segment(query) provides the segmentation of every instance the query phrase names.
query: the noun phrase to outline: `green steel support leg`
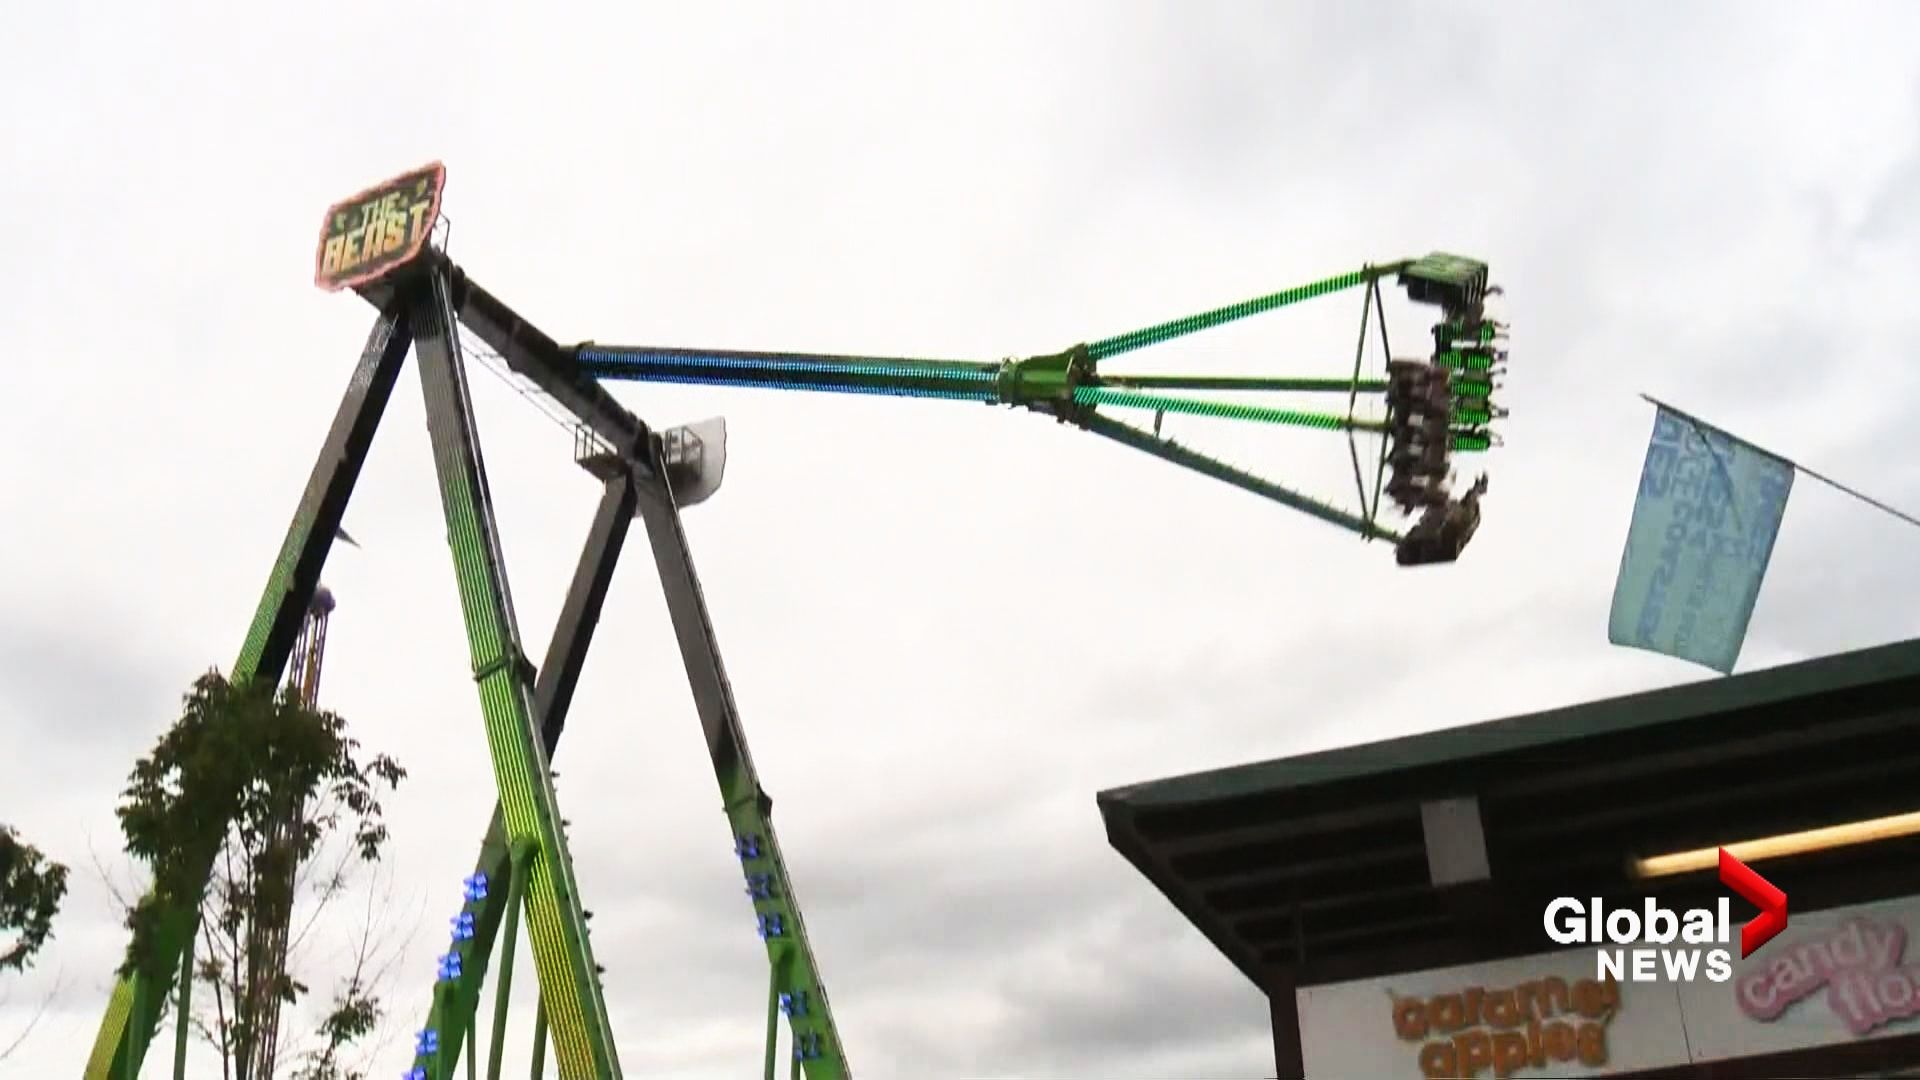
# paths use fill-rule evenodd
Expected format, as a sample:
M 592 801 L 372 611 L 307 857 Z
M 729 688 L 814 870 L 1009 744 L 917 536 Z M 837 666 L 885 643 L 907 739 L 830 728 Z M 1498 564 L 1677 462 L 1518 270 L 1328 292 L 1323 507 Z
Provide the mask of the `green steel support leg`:
M 565 1080 L 618 1080 L 621 1074 L 553 789 L 532 695 L 533 669 L 521 648 L 463 365 L 459 359 L 448 280 L 436 269 L 430 294 L 418 300 L 411 310 L 428 421 L 458 585 L 506 835 L 513 843 L 528 842 L 536 849 L 527 884 L 525 914 L 542 996 L 547 1001 L 556 1059 Z M 447 1080 L 443 1066 L 429 1066 L 430 1080 Z
M 534 852 L 529 842 L 515 844 L 503 929 L 489 1059 L 488 1080 L 500 1080 L 506 1027 L 516 949 L 519 911 L 524 898 L 526 878 L 532 864 Z
M 532 1057 L 531 1080 L 543 1080 L 547 1037 L 547 1021 L 544 997 L 538 999 L 536 1011 L 533 1052 Z
M 764 1080 L 778 1080 L 778 1053 L 780 975 L 777 965 L 770 965 L 764 1064 Z
M 665 482 L 651 478 L 641 481 L 639 511 L 648 534 L 697 709 L 703 727 L 759 929 L 766 942 L 770 964 L 779 982 L 774 991 L 776 1008 L 782 993 L 790 995 L 789 1025 L 808 1080 L 847 1080 L 851 1074 L 770 817 L 771 800 L 762 789 L 751 759 L 677 507 Z
M 120 1058 L 123 1063 L 120 1073 L 124 1080 L 138 1080 L 139 1067 L 145 1053 L 144 1036 L 140 1031 L 130 1032 L 127 1052 Z M 150 992 L 148 979 L 136 979 L 132 987 L 132 999 L 136 1013 L 144 1008 L 146 995 Z
M 404 316 L 404 297 L 383 310 L 369 336 L 292 521 L 230 678 L 237 683 L 257 679 L 278 683 L 352 491 L 412 340 Z M 86 1080 L 135 1079 L 187 942 L 193 936 L 200 896 L 174 898 L 161 913 L 152 956 L 137 957 L 134 971 L 117 983 L 84 1070 Z M 211 858 L 199 876 L 211 876 Z
M 175 1054 L 173 1074 L 173 1080 L 186 1080 L 186 1056 L 189 1043 L 191 995 L 194 964 L 196 932 L 189 935 L 182 959 L 178 982 L 176 1013 Z
M 469 1027 L 467 1033 L 465 1058 L 466 1062 L 467 1080 L 476 1080 L 476 1068 L 477 1054 L 475 1044 L 476 1036 L 473 1028 Z
M 539 674 L 534 696 L 541 725 L 542 746 L 549 759 L 556 749 L 615 568 L 631 526 L 636 502 L 632 479 L 621 476 L 608 481 L 586 541 Z M 477 877 L 493 884 L 484 897 L 467 905 L 467 911 L 475 916 L 473 938 L 463 944 L 463 975 L 458 987 L 435 995 L 425 1029 L 437 1035 L 439 1054 L 416 1057 L 416 1066 L 433 1068 L 433 1058 L 444 1054 L 448 1059 L 438 1067 L 450 1071 L 477 1011 L 480 990 L 507 905 L 506 890 L 498 885 L 510 878 L 512 864 L 502 812 L 497 804 L 474 867 Z M 537 1035 L 539 1054 L 545 1053 L 546 1026 L 543 1019 Z

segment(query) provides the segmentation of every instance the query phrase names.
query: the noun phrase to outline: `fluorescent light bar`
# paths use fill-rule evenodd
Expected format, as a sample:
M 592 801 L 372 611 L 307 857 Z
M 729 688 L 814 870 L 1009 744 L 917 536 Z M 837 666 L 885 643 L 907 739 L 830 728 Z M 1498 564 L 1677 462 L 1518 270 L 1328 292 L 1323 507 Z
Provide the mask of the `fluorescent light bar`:
M 1722 847 L 1744 862 L 1789 856 L 1838 847 L 1861 844 L 1920 834 L 1920 811 L 1779 835 L 1759 839 L 1633 860 L 1633 869 L 1636 877 L 1655 877 L 1708 870 L 1717 868 Z

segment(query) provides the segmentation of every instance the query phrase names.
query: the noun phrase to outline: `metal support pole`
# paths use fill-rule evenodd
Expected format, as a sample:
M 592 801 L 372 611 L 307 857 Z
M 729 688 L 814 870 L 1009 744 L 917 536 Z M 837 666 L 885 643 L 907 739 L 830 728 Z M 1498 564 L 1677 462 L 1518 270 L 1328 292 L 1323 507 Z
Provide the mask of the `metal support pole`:
M 1380 537 L 1397 541 L 1397 535 L 1366 520 L 1162 438 L 1096 414 L 1088 414 L 1073 421 L 1087 430 L 1141 450 L 1168 461 L 1227 482 L 1365 537 Z
M 1355 419 L 1372 303 L 1374 292 L 1378 287 L 1377 280 L 1372 280 L 1363 292 L 1361 316 L 1352 375 L 1347 418 L 1350 423 Z M 1354 430 L 1350 427 L 1347 432 L 1347 438 L 1360 507 L 1365 521 L 1372 525 L 1373 519 L 1368 509 L 1368 499 L 1359 458 Z
M 544 997 L 540 997 L 537 1002 L 531 1072 L 531 1080 L 543 1080 L 547 1040 L 547 1018 Z
M 1376 468 L 1376 475 L 1367 516 L 1368 522 L 1377 522 L 1379 503 L 1392 443 L 1390 438 L 1382 436 Z M 1391 361 L 1392 353 L 1385 320 L 1384 304 L 1377 280 L 1370 285 L 1369 291 L 1372 301 L 1383 354 Z
M 544 997 L 537 1000 L 531 1074 L 531 1080 L 543 1080 L 547 1042 L 547 1020 Z
M 197 928 L 188 936 L 182 959 L 178 982 L 175 1051 L 173 1080 L 186 1080 L 186 1056 L 189 1042 L 191 993 Z
M 550 762 L 566 723 L 569 708 L 635 511 L 635 490 L 631 478 L 623 474 L 607 481 L 538 675 L 533 699 L 540 719 L 542 746 Z M 485 977 L 494 939 L 500 930 L 507 901 L 506 889 L 494 888 L 470 907 L 476 917 L 465 982 L 477 987 Z M 477 989 L 472 993 L 436 994 L 425 1028 L 437 1032 L 443 1052 L 457 1058 L 465 1030 L 473 1023 L 480 999 Z M 491 884 L 508 880 L 513 869 L 505 822 L 497 804 L 475 863 L 475 872 Z M 546 1028 L 544 1017 L 537 1033 L 539 1054 L 545 1052 Z M 418 1066 L 433 1067 L 428 1055 L 415 1059 Z
M 1370 279 L 1363 293 L 1361 317 L 1355 357 L 1350 381 L 1348 415 L 1349 420 L 1354 417 L 1360 388 L 1360 377 L 1364 361 L 1365 349 L 1373 294 L 1377 287 L 1377 279 Z
M 538 848 L 526 889 L 525 913 L 542 995 L 548 1003 L 556 1057 L 563 1075 L 618 1080 L 621 1072 L 586 927 L 532 695 L 533 670 L 521 647 L 464 369 L 457 351 L 450 282 L 436 269 L 429 295 L 417 298 L 411 310 L 430 435 L 477 686 L 506 835 L 513 843 L 528 842 Z
M 780 1011 L 779 1006 L 779 992 L 780 982 L 778 964 L 769 966 L 769 989 L 768 993 L 764 1072 L 764 1080 L 778 1080 L 778 1044 Z
M 487 1080 L 499 1080 L 503 1061 L 503 1051 L 517 941 L 519 911 L 524 897 L 526 879 L 535 855 L 531 842 L 521 841 L 514 846 L 500 953 Z
M 796 1051 L 805 1050 L 805 1075 L 812 1080 L 847 1080 L 851 1075 L 770 815 L 771 803 L 754 768 L 674 496 L 657 464 L 651 477 L 639 478 L 639 513 L 645 525 L 690 684 L 753 907 L 775 979 L 774 1008 L 780 992 L 792 993 L 797 1007 L 789 1022 Z
M 143 1029 L 135 1029 L 127 1033 L 126 1051 L 121 1058 L 120 1074 L 124 1080 L 138 1080 L 139 1068 L 145 1052 Z M 144 1010 L 146 994 L 150 993 L 147 980 L 136 977 L 132 982 L 131 989 L 133 1011 L 137 1016 Z

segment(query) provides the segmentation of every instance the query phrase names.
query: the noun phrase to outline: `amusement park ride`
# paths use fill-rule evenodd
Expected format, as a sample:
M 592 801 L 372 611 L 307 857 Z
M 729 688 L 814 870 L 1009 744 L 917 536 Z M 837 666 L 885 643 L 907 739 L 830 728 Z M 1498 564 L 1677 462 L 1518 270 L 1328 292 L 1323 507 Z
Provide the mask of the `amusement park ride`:
M 1486 317 L 1487 266 L 1449 254 L 1395 261 L 1051 354 L 991 363 L 557 343 L 470 279 L 435 242 L 446 172 L 436 163 L 381 184 L 328 210 L 317 255 L 316 282 L 326 290 L 354 289 L 379 312 L 295 515 L 232 673 L 233 680 L 279 680 L 300 644 L 325 559 L 409 347 L 416 353 L 452 555 L 499 798 L 457 914 L 407 1080 L 451 1080 L 464 1050 L 470 1077 L 477 1061 L 476 1017 L 494 943 L 501 941 L 487 1076 L 498 1078 L 518 924 L 524 912 L 539 984 L 532 1075 L 542 1076 L 548 1039 L 562 1078 L 612 1078 L 622 1075 L 549 766 L 631 519 L 643 520 L 715 770 L 756 927 L 770 959 L 766 1077 L 775 1076 L 779 1017 L 788 1018 L 793 1076 L 838 1080 L 851 1074 L 724 671 L 679 514 L 718 489 L 725 466 L 725 426 L 718 420 L 662 431 L 647 427 L 602 387 L 604 380 L 675 382 L 934 398 L 1021 406 L 1243 488 L 1371 539 L 1392 540 L 1401 565 L 1454 561 L 1477 529 L 1484 476 L 1459 497 L 1450 489 L 1453 455 L 1494 446 L 1492 392 L 1505 363 L 1504 328 Z M 507 584 L 466 378 L 460 328 L 568 413 L 577 425 L 576 458 L 605 488 L 544 662 L 536 667 L 524 652 Z M 1364 290 L 1360 338 L 1351 375 L 1337 378 L 1120 375 L 1101 369 L 1112 358 L 1256 314 L 1347 289 Z M 1361 505 L 1351 513 L 1158 436 L 1167 413 L 1347 431 Z M 84 1074 L 90 1080 L 136 1077 L 177 974 L 185 987 L 196 907 L 184 902 L 164 913 L 154 949 L 117 985 Z M 1430 359 L 1389 361 L 1385 380 L 1360 378 L 1371 321 L 1387 353 L 1381 280 L 1395 275 L 1413 302 L 1440 308 Z M 1187 392 L 1345 393 L 1346 413 L 1315 412 L 1178 396 Z M 1369 496 L 1353 433 L 1384 435 Z M 1402 535 L 1378 523 L 1381 492 L 1415 521 Z M 1385 420 L 1357 416 L 1360 395 L 1385 396 Z M 1151 431 L 1112 419 L 1104 409 L 1153 415 Z

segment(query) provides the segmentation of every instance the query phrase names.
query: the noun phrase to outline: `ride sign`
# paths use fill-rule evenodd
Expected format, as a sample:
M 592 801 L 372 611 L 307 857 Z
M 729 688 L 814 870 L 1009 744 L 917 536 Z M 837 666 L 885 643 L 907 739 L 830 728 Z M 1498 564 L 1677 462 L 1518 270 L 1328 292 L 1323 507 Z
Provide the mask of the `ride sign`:
M 445 167 L 436 162 L 381 183 L 331 207 L 325 218 L 316 255 L 316 285 L 330 292 L 370 282 L 412 261 L 425 249 L 438 216 L 445 179 Z
M 1698 908 L 1676 913 L 1647 896 L 1641 909 L 1606 907 L 1598 896 L 1587 901 L 1563 896 L 1547 904 L 1543 924 L 1548 937 L 1560 945 L 1592 945 L 1596 947 L 1596 980 L 1693 982 L 1703 978 L 1723 984 L 1733 979 L 1730 900 L 1722 897 L 1712 909 Z M 1786 895 L 1723 848 L 1719 851 L 1721 883 L 1762 909 L 1760 915 L 1741 927 L 1740 955 L 1743 960 L 1787 926 Z

